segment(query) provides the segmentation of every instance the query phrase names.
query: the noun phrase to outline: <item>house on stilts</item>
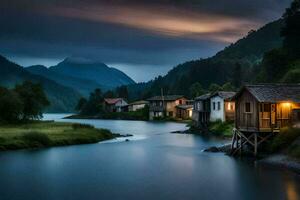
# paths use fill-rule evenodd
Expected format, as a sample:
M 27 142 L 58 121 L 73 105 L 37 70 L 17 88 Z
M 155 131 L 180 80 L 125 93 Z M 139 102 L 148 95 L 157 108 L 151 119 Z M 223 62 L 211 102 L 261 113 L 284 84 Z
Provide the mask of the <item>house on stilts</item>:
M 235 128 L 233 129 L 232 150 L 232 154 L 241 153 L 243 149 L 243 146 L 247 144 L 253 147 L 254 155 L 257 155 L 258 148 L 261 144 L 280 131 L 281 127 L 298 126 L 300 122 L 300 84 L 264 84 L 262 85 L 248 85 L 242 88 L 233 98 L 235 102 Z

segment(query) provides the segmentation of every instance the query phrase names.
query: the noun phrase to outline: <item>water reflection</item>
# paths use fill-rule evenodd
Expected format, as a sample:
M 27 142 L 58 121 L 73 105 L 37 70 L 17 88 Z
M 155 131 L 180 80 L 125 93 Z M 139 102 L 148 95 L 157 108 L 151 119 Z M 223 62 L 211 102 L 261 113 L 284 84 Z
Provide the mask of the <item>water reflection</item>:
M 58 119 L 63 115 L 47 115 L 46 118 L 64 121 L 89 123 L 102 128 L 108 128 L 115 132 L 125 134 L 129 133 L 140 139 L 123 142 L 108 141 L 103 143 L 63 147 L 58 147 L 33 151 L 0 152 L 0 200 L 28 199 L 33 200 L 64 199 L 131 199 L 136 200 L 169 199 L 188 200 L 199 199 L 204 200 L 217 199 L 243 200 L 264 199 L 280 200 L 285 199 L 290 200 L 299 199 L 300 190 L 299 177 L 284 171 L 254 166 L 252 162 L 248 163 L 219 154 L 206 153 L 201 151 L 206 147 L 221 143 L 217 140 L 205 139 L 195 135 L 171 134 L 171 131 L 186 129 L 185 124 L 103 120 L 66 120 Z

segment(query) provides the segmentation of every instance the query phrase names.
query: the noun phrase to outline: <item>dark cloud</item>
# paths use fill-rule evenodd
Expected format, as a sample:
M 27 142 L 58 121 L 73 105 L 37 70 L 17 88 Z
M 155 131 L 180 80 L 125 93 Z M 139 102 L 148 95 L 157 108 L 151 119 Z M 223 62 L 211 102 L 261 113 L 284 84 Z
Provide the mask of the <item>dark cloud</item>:
M 272 20 L 279 18 L 292 0 L 213 0 L 154 0 L 150 1 L 142 0 L 108 0 L 104 1 L 94 0 L 43 0 L 5 0 L 0 2 L 0 53 L 16 58 L 21 57 L 27 57 L 33 60 L 42 58 L 60 60 L 67 56 L 86 56 L 93 57 L 108 63 L 117 63 L 127 66 L 133 63 L 135 69 L 139 63 L 143 69 L 150 71 L 153 66 L 157 68 L 164 66 L 162 72 L 166 71 L 166 66 L 171 66 L 184 61 L 209 56 L 229 43 L 233 42 L 251 29 L 255 29 Z

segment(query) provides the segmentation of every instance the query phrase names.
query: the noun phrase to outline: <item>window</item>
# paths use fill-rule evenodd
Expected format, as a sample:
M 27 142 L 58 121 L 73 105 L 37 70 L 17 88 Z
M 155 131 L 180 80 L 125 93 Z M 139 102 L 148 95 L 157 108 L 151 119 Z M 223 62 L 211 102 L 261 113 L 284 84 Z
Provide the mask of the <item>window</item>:
M 163 102 L 161 100 L 159 103 L 159 106 L 163 106 Z
M 221 102 L 217 102 L 218 106 L 218 110 L 222 109 L 221 108 Z
M 246 102 L 245 105 L 245 111 L 246 113 L 250 113 L 251 111 L 251 106 L 250 102 Z
M 182 100 L 179 100 L 179 104 L 182 104 Z
M 213 110 L 217 109 L 216 108 L 216 104 L 217 103 L 213 102 Z
M 169 113 L 170 118 L 171 117 L 173 117 L 173 112 L 171 110 Z
M 271 110 L 271 104 L 260 104 L 260 112 L 270 112 Z

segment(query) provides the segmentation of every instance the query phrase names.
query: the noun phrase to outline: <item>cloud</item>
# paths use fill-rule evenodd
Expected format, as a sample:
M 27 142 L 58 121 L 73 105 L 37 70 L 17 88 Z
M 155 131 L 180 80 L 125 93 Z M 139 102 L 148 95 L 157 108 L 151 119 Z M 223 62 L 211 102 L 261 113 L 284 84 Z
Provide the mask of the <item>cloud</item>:
M 163 66 L 162 72 L 166 71 L 166 66 L 172 67 L 184 61 L 211 56 L 219 50 L 243 36 L 251 29 L 256 29 L 264 24 L 280 17 L 291 0 L 168 0 L 63 0 L 5 0 L 0 2 L 0 53 L 15 58 L 23 58 L 19 61 L 29 64 L 31 59 L 33 64 L 42 59 L 47 63 L 51 63 L 46 59 L 59 60 L 67 56 L 77 55 L 90 56 L 108 63 L 118 63 L 127 68 L 131 63 L 133 69 L 140 65 L 140 69 L 157 67 L 159 73 L 159 66 Z
M 96 6 L 92 5 L 85 7 L 75 8 L 77 7 L 55 7 L 48 10 L 47 14 L 52 15 L 56 15 L 64 17 L 103 23 L 109 23 L 144 30 L 156 34 L 164 35 L 172 37 L 194 38 L 219 41 L 224 42 L 232 42 L 241 37 L 244 33 L 252 28 L 257 28 L 260 24 L 260 22 L 241 18 L 234 18 L 229 16 L 203 13 L 199 13 L 195 11 L 162 6 L 149 6 L 145 8 L 140 6 L 123 6 L 101 5 L 97 4 Z M 229 36 L 228 32 L 233 33 Z

